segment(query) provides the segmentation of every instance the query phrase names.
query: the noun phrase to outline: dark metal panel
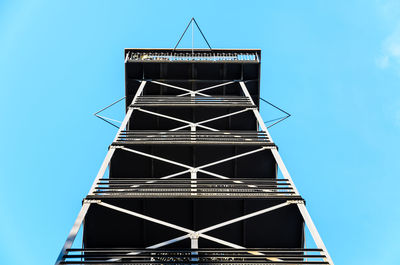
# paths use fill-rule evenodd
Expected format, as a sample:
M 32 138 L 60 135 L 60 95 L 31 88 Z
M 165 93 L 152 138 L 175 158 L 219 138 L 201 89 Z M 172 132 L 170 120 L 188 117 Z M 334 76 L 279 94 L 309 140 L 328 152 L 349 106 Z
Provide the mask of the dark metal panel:
M 200 166 L 223 159 L 254 150 L 260 148 L 255 146 L 240 146 L 230 145 L 197 145 L 195 149 L 188 145 L 154 145 L 153 150 L 150 145 L 136 145 L 133 149 L 151 154 L 151 151 L 154 150 L 153 154 L 158 156 L 191 166 Z M 161 161 L 136 154 L 122 150 L 116 150 L 115 154 L 110 163 L 110 177 L 115 178 L 123 178 L 127 177 L 134 178 L 149 178 L 152 176 L 151 169 L 153 167 L 155 177 L 158 178 L 185 170 L 185 168 Z M 269 149 L 262 151 L 245 156 L 206 168 L 207 171 L 223 175 L 228 177 L 232 177 L 236 174 L 237 178 L 276 178 L 276 163 Z M 197 162 L 193 164 L 192 156 L 193 151 Z M 206 175 L 199 172 L 198 177 L 205 177 Z M 235 160 L 237 169 L 235 174 Z
M 283 200 L 246 199 L 243 203 L 243 199 L 196 199 L 193 207 L 192 199 L 102 199 L 107 203 L 137 212 L 190 229 L 197 230 L 278 204 L 284 202 Z M 94 204 L 90 209 L 85 219 L 84 242 L 86 248 L 120 247 L 142 248 L 186 234 L 179 231 L 146 221 L 142 221 L 138 218 Z M 298 248 L 303 247 L 303 219 L 296 209 L 296 205 L 290 205 L 274 211 L 246 220 L 244 225 L 245 233 L 243 231 L 243 221 L 205 233 L 249 248 L 269 247 Z M 201 238 L 199 242 L 201 248 L 219 247 L 223 246 Z M 165 247 L 165 248 L 190 247 L 189 240 Z M 193 216 L 197 218 L 194 226 Z

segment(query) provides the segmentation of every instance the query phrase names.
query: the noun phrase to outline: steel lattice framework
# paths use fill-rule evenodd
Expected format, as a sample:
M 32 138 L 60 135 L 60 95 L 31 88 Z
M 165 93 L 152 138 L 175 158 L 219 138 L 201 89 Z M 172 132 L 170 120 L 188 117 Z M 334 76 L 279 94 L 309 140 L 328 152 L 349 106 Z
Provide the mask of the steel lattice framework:
M 266 264 L 334 264 L 280 155 L 258 110 L 260 50 L 163 50 L 125 49 L 126 82 L 126 115 L 119 128 L 57 260 L 56 264 L 142 264 L 159 263 L 190 264 L 195 263 Z M 308 228 L 317 247 L 313 249 L 305 248 L 304 225 Z M 82 249 L 71 248 L 78 231 L 84 224 Z M 278 169 L 284 178 L 278 178 Z

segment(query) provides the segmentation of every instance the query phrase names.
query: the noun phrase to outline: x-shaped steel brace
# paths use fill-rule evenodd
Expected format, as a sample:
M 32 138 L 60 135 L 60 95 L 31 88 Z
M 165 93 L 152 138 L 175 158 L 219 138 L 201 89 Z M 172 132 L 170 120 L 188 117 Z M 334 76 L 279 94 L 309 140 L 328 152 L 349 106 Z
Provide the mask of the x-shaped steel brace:
M 207 232 L 244 220 L 267 213 L 268 212 L 293 204 L 303 203 L 303 201 L 287 201 L 283 203 L 270 207 L 248 214 L 229 220 L 211 226 L 197 231 L 185 228 L 181 226 L 148 216 L 129 210 L 97 200 L 93 200 L 92 202 L 105 207 L 121 212 L 155 223 L 181 231 L 187 233 L 187 234 L 147 247 L 147 249 L 154 249 L 168 245 L 176 242 L 181 241 L 187 238 L 194 238 L 196 239 L 200 237 L 226 246 L 238 249 L 245 249 L 245 247 L 236 244 L 211 236 L 204 234 Z M 131 252 L 126 255 L 136 255 L 141 252 Z M 264 255 L 259 252 L 254 252 L 251 254 L 258 255 Z M 277 261 L 280 259 L 272 258 L 267 258 L 273 261 Z M 116 261 L 120 259 L 112 259 L 111 261 Z
M 170 131 L 176 131 L 190 127 L 199 127 L 212 131 L 220 131 L 217 129 L 202 125 L 203 124 L 210 122 L 239 114 L 247 111 L 251 111 L 253 109 L 249 108 L 248 108 L 234 112 L 219 116 L 209 119 L 198 122 L 192 122 L 182 119 L 167 115 L 152 111 L 151 111 L 137 107 L 134 107 L 133 110 L 137 110 L 146 113 L 168 119 L 188 124 L 186 125 L 169 130 Z
M 233 156 L 229 157 L 197 167 L 190 166 L 185 164 L 168 159 L 150 154 L 140 151 L 120 146 L 114 147 L 117 148 L 151 158 L 168 163 L 185 168 L 186 170 L 176 173 L 162 177 L 161 179 L 167 179 L 187 173 L 192 172 L 190 173 L 195 173 L 199 172 L 219 178 L 224 179 L 230 179 L 230 178 L 222 175 L 205 170 L 203 169 L 212 166 L 222 163 L 235 159 L 255 153 L 269 149 L 268 147 L 263 147 L 243 153 Z
M 156 81 L 150 81 L 150 82 L 164 86 L 174 88 L 178 90 L 184 91 L 187 92 L 176 96 L 180 97 L 189 95 L 191 96 L 195 96 L 196 94 L 207 97 L 211 97 L 212 96 L 207 94 L 201 93 L 201 92 L 219 87 L 235 83 L 235 81 L 231 81 L 216 85 L 193 91 L 193 90 L 188 89 L 173 85 Z
M 203 169 L 212 166 L 245 156 L 269 149 L 268 147 L 263 147 L 246 152 L 233 156 L 229 157 L 216 161 L 200 166 L 194 167 L 178 162 L 172 160 L 157 156 L 133 149 L 120 146 L 114 147 L 117 148 L 140 155 L 151 158 L 168 163 L 178 166 L 186 168 L 185 170 L 165 176 L 164 176 L 159 179 L 168 179 L 188 173 L 191 173 L 193 179 L 197 179 L 197 171 L 217 178 L 224 179 L 231 179 L 231 178 L 215 173 Z M 153 183 L 157 182 L 157 180 L 151 180 L 146 182 L 146 184 Z M 232 179 L 233 182 L 242 184 L 244 182 Z M 257 185 L 246 185 L 252 188 L 257 188 Z M 141 186 L 139 184 L 131 186 L 135 188 Z M 263 192 L 268 192 L 271 190 L 266 189 L 262 189 Z M 192 188 L 198 187 L 195 185 L 191 185 Z M 192 189 L 192 192 L 196 192 L 196 189 Z M 190 183 L 196 184 L 195 180 Z M 192 194 L 196 196 L 196 193 Z

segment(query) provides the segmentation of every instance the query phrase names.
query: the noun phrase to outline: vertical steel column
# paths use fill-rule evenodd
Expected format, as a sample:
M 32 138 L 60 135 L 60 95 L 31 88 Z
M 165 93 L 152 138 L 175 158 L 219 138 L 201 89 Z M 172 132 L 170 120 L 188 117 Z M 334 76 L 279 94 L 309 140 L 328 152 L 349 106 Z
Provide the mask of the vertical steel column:
M 193 134 L 197 135 L 196 134 L 197 127 L 196 124 L 191 124 L 190 126 L 191 130 L 190 135 L 191 133 L 191 141 L 195 143 L 196 139 L 197 138 L 193 137 Z M 191 169 L 191 179 L 197 179 L 197 170 L 195 169 Z M 194 192 L 190 194 L 192 195 L 197 195 L 197 185 L 191 185 L 191 192 Z M 196 239 L 192 239 L 192 247 L 193 248 L 198 248 L 197 244 L 198 238 L 198 236 Z M 190 94 L 191 99 L 193 100 L 195 96 L 195 94 L 196 93 L 192 92 Z M 197 184 L 197 181 L 191 181 L 191 184 Z M 193 24 L 192 26 L 192 32 L 193 30 Z M 193 243 L 193 240 L 195 240 L 195 243 Z M 192 38 L 193 36 L 193 31 L 192 33 Z M 193 246 L 197 246 L 195 247 L 193 247 Z
M 90 205 L 90 201 L 84 201 L 80 211 L 76 220 L 75 221 L 73 226 L 62 249 L 57 259 L 55 264 L 59 265 L 61 261 L 62 261 L 67 249 L 71 247 L 82 224 Z M 112 157 L 115 152 L 115 147 L 111 146 L 109 149 L 96 177 L 89 191 L 88 195 L 93 195 L 97 184 L 99 179 L 103 177 Z M 120 135 L 121 131 L 126 127 L 128 123 L 133 111 L 133 107 L 129 106 L 128 110 L 122 123 L 114 139 L 115 142 Z M 131 105 L 135 103 L 139 95 L 142 94 L 144 88 L 146 84 L 146 81 L 142 81 L 132 101 Z
M 192 233 L 190 234 L 191 244 L 191 248 L 194 249 L 198 249 L 198 242 L 199 234 L 197 233 Z
M 326 254 L 326 259 L 323 259 L 333 265 L 334 264 L 332 259 L 329 254 L 326 247 L 323 242 L 323 241 L 318 232 L 315 225 L 314 224 L 309 213 L 304 204 L 305 203 L 298 203 L 297 205 L 303 217 L 310 232 L 312 236 L 314 241 L 316 244 L 318 248 L 323 249 L 325 256 Z
M 259 112 L 256 108 L 252 108 L 252 110 L 257 120 L 259 125 L 261 128 L 267 135 L 271 142 L 273 142 L 272 138 L 269 133 L 265 125 Z M 253 105 L 256 105 L 253 100 L 249 92 L 248 91 L 246 86 L 244 82 L 243 81 L 239 82 L 239 83 L 245 96 L 249 98 L 249 99 Z
M 84 201 L 80 211 L 77 218 L 74 223 L 74 224 L 70 232 L 58 257 L 55 264 L 59 265 L 62 260 L 67 253 L 67 249 L 71 248 L 78 232 L 82 224 L 84 218 L 89 208 L 90 204 L 90 202 Z

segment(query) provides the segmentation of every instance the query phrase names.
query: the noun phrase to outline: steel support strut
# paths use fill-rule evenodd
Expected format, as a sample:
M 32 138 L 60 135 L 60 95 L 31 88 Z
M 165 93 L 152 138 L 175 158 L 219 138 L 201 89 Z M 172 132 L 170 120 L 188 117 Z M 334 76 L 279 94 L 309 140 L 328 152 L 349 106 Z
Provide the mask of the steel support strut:
M 60 263 L 64 258 L 64 257 L 67 253 L 67 249 L 71 248 L 78 232 L 79 232 L 81 226 L 84 218 L 89 208 L 90 204 L 91 203 L 85 202 L 84 202 L 71 230 L 57 259 L 55 265 L 59 265 Z
M 326 247 L 315 226 L 308 211 L 303 203 L 301 204 L 297 204 L 298 207 L 302 215 L 311 234 L 315 243 L 316 243 L 317 247 L 324 250 L 323 254 L 324 253 L 326 257 L 324 260 L 327 260 L 330 264 L 334 264 L 332 259 L 329 254 Z
M 330 256 L 325 245 L 324 244 L 313 222 L 312 221 L 307 209 L 303 203 L 296 204 L 305 222 L 307 227 L 311 234 L 315 243 L 316 243 L 317 247 L 323 250 L 326 256 L 326 260 L 332 265 L 334 265 L 333 261 Z M 278 151 L 275 146 L 275 148 L 271 149 L 273 155 L 283 176 L 289 181 L 292 187 L 295 192 L 295 194 L 300 195 L 287 169 L 282 160 Z M 254 115 L 256 116 L 258 123 L 261 128 L 268 136 L 271 141 L 273 141 L 269 133 L 267 128 L 264 123 L 258 110 L 253 108 Z M 254 103 L 249 92 L 248 91 L 246 86 L 244 82 L 240 82 L 240 85 L 245 96 L 249 97 L 252 103 Z
M 57 259 L 55 264 L 59 265 L 62 260 L 64 255 L 66 254 L 66 250 L 71 247 L 81 226 L 84 219 L 89 208 L 91 201 L 84 201 L 80 211 L 76 220 L 59 255 Z M 112 157 L 115 152 L 115 147 L 110 147 L 95 179 L 89 191 L 89 195 L 93 195 L 97 182 L 98 184 L 99 179 L 103 177 Z M 124 119 L 121 124 L 121 125 L 114 139 L 115 142 L 118 138 L 122 130 L 126 127 L 133 112 L 133 108 L 129 108 Z M 144 88 L 146 84 L 146 81 L 142 81 L 131 103 L 134 104 L 140 94 L 142 94 Z

